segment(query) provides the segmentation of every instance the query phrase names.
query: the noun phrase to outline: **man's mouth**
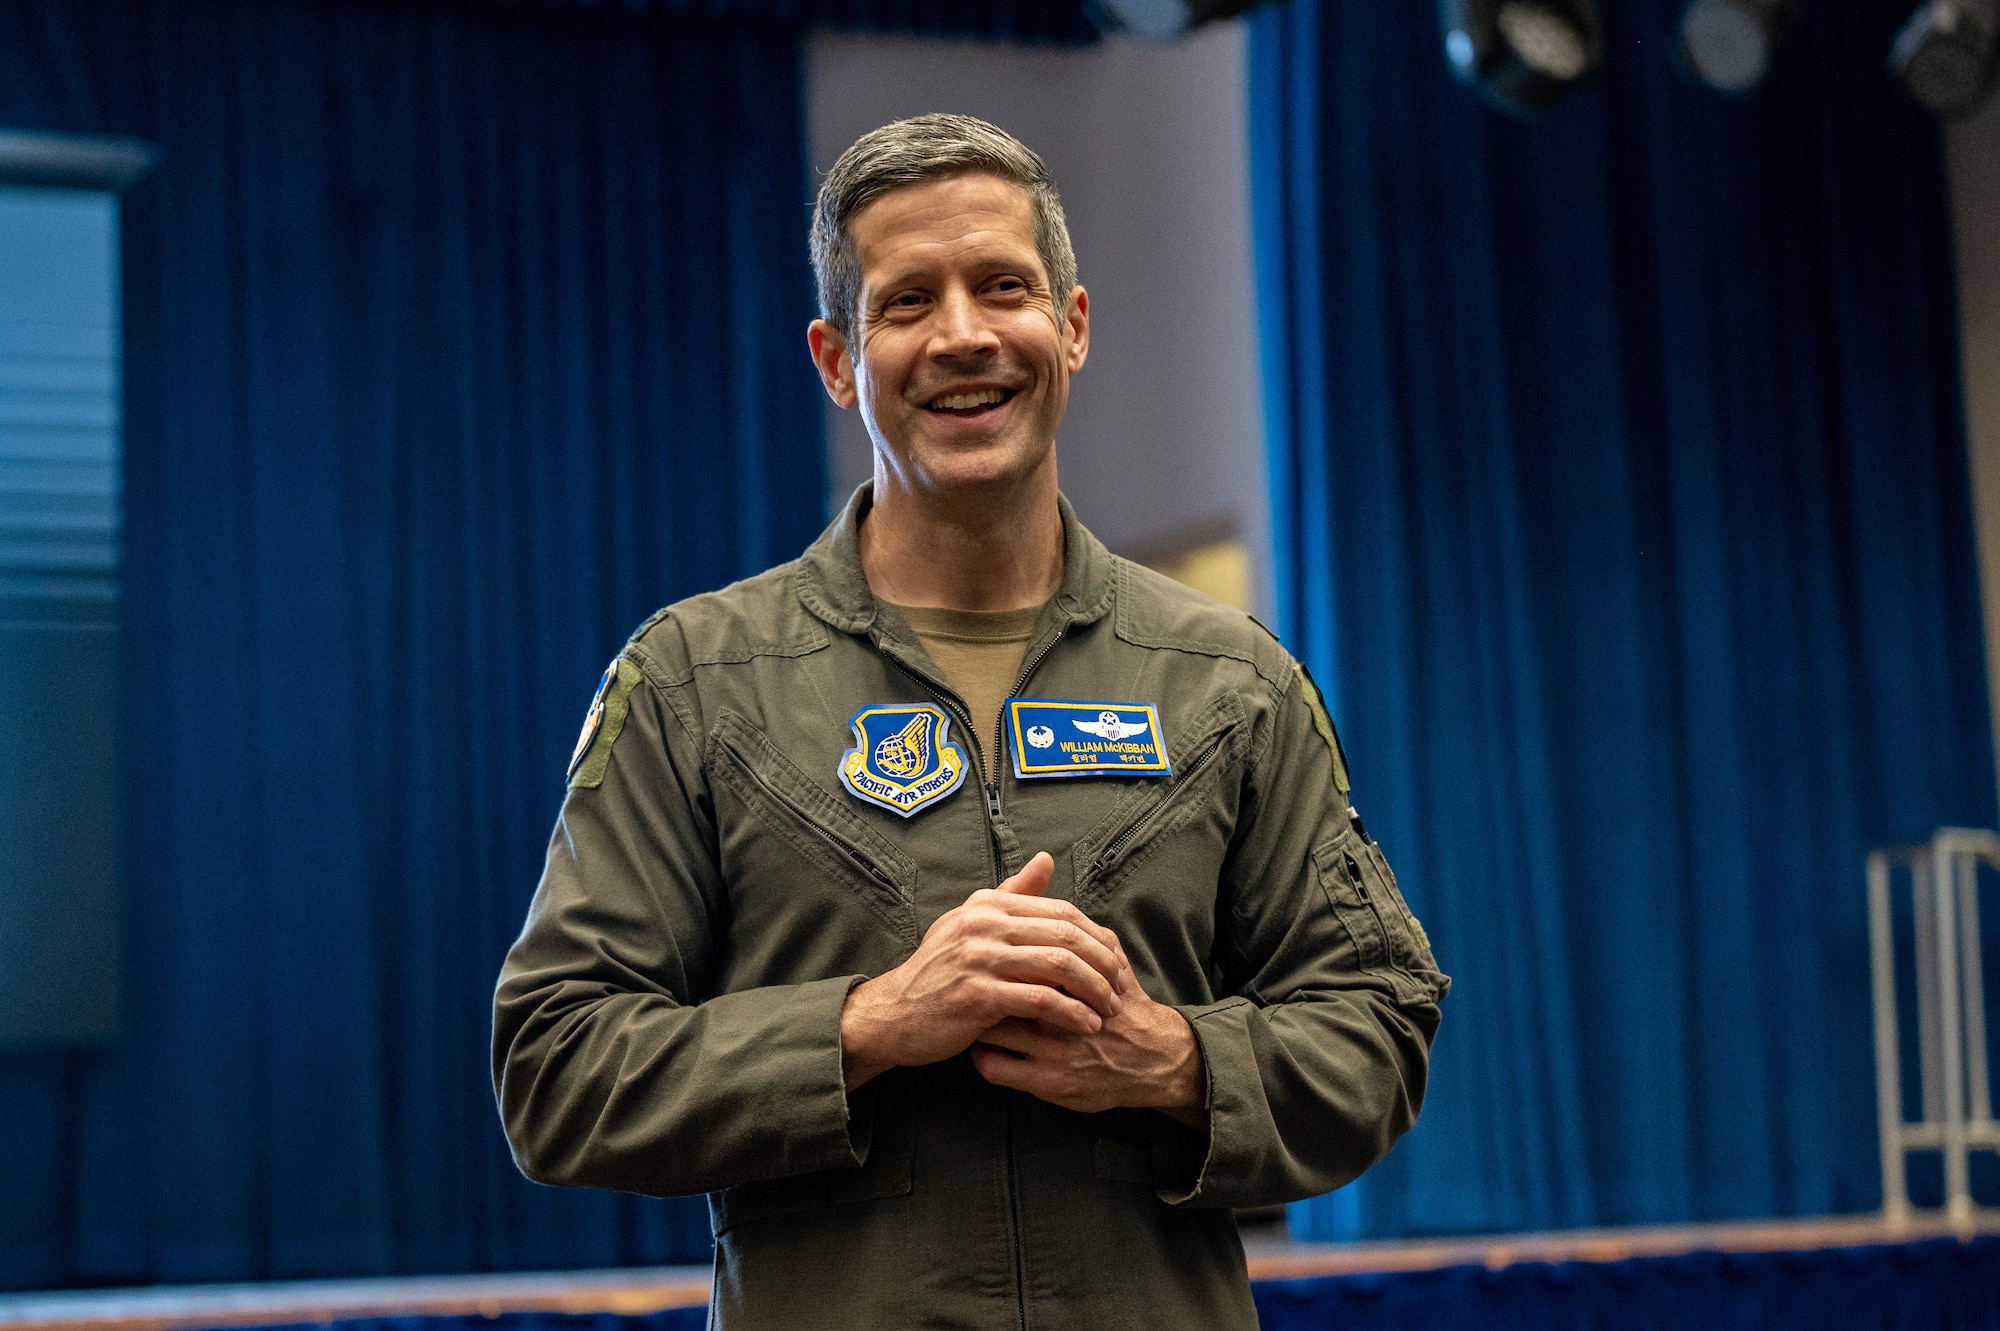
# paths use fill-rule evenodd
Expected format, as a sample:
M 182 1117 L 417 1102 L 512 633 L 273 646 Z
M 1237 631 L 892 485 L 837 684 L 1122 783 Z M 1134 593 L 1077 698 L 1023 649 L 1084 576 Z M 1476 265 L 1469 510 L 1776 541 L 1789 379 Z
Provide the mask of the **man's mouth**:
M 1015 390 L 998 388 L 943 393 L 933 397 L 925 405 L 925 409 L 934 413 L 963 417 L 974 417 L 1001 406 L 1015 395 Z

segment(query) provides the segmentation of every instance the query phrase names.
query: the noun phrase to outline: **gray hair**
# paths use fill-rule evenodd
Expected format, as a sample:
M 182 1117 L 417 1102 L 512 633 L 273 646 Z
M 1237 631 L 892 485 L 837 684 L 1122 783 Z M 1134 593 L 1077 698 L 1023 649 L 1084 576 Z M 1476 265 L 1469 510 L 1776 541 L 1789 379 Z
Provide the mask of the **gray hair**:
M 1020 186 L 1030 193 L 1035 218 L 1037 248 L 1048 277 L 1059 315 L 1077 281 L 1076 262 L 1060 199 L 1043 159 L 1004 130 L 976 118 L 960 114 L 933 113 L 893 122 L 861 137 L 843 153 L 823 179 L 814 208 L 809 244 L 822 317 L 851 342 L 862 281 L 850 228 L 853 217 L 870 203 L 899 188 L 972 172 L 987 172 Z

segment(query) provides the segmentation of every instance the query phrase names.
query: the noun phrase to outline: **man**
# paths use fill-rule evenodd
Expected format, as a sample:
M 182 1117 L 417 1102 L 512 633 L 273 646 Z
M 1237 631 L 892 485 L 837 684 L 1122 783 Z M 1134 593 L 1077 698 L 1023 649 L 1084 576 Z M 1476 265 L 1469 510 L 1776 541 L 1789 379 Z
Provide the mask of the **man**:
M 1297 1199 L 1344 1184 L 1380 1157 L 1416 1118 L 1445 979 L 1348 801 L 1344 758 L 1304 671 L 1248 617 L 1106 553 L 1058 494 L 1055 439 L 1090 333 L 1059 201 L 1040 158 L 999 129 L 963 116 L 924 116 L 867 134 L 843 155 L 820 189 L 812 238 L 822 309 L 808 342 L 828 394 L 863 415 L 875 443 L 874 479 L 801 560 L 656 614 L 608 669 L 579 744 L 542 884 L 498 987 L 493 1071 L 519 1166 L 534 1179 L 669 1194 L 708 1191 L 718 1245 L 713 1317 L 723 1327 L 1254 1328 L 1256 1321 L 1231 1208 Z

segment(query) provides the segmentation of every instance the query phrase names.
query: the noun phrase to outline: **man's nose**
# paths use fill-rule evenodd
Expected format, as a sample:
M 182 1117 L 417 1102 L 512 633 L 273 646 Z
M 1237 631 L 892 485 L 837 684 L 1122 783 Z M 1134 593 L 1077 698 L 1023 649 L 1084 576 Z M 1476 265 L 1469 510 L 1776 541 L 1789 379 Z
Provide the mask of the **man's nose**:
M 934 323 L 932 354 L 940 359 L 961 359 L 990 354 L 998 350 L 997 338 L 983 308 L 970 291 L 956 290 L 946 293 L 941 300 Z

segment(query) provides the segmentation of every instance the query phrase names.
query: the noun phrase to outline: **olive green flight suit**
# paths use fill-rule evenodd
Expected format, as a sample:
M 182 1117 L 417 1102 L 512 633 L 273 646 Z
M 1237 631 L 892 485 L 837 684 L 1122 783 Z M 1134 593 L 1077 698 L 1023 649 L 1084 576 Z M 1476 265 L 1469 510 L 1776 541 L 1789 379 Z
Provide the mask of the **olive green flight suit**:
M 667 1195 L 708 1191 L 718 1246 L 712 1321 L 727 1330 L 930 1327 L 1065 1331 L 1256 1327 L 1232 1208 L 1301 1199 L 1348 1182 L 1381 1157 L 1418 1116 L 1445 979 L 1378 849 L 1351 819 L 1338 749 L 1310 684 L 1278 643 L 1243 614 L 1108 553 L 1064 505 L 1066 574 L 1026 652 L 1018 694 L 1159 705 L 1174 775 L 1022 781 L 1010 774 L 981 789 L 981 756 L 999 737 L 967 734 L 963 707 L 912 632 L 870 594 L 855 543 L 868 487 L 802 559 L 655 615 L 615 662 L 596 738 L 573 776 L 528 920 L 498 983 L 493 1055 L 499 1105 L 519 1166 L 533 1180 Z M 838 1034 L 846 991 L 908 959 L 931 922 L 1044 849 L 1057 861 L 1051 890 L 1117 932 L 1145 991 L 1189 1018 L 1206 1066 L 1208 1129 L 1195 1133 L 1152 1111 L 1073 1112 L 984 1082 L 966 1056 L 884 1074 L 847 1095 Z M 907 819 L 850 795 L 835 775 L 857 710 L 882 703 L 940 703 L 969 764 L 959 789 Z

